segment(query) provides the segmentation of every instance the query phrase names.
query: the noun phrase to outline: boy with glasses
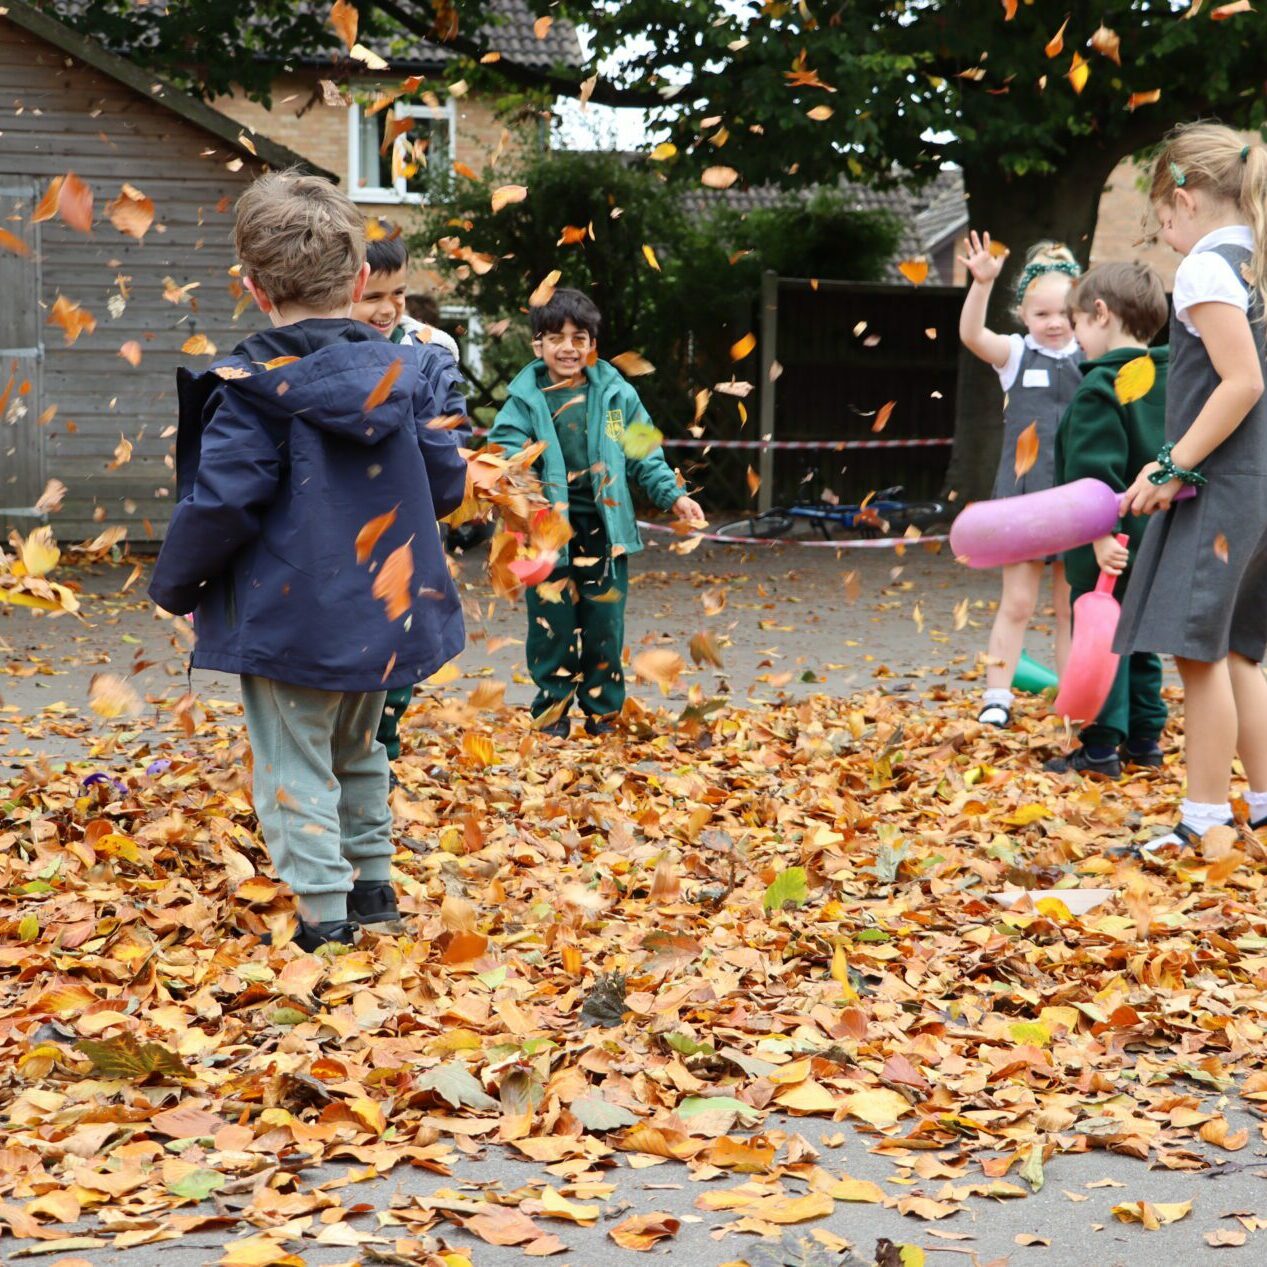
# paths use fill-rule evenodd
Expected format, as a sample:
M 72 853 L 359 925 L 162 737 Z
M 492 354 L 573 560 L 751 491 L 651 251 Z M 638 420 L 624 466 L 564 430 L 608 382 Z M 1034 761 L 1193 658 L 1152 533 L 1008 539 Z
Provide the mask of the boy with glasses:
M 525 657 L 538 691 L 531 710 L 546 734 L 565 739 L 570 733 L 568 710 L 574 698 L 586 718 L 585 729 L 592 736 L 608 732 L 625 699 L 622 663 L 625 603 L 628 589 L 628 555 L 642 549 L 629 482 L 634 478 L 658 508 L 701 526 L 705 520 L 699 505 L 685 494 L 658 444 L 648 452 L 625 444 L 626 428 L 650 421 L 637 393 L 613 365 L 596 357 L 601 315 L 592 301 L 578 290 L 558 289 L 547 303 L 530 309 L 535 359 L 516 376 L 488 438 L 510 454 L 542 440 L 546 446 L 536 465 L 549 501 L 565 507 L 573 534 L 548 581 L 527 590 L 528 628 Z

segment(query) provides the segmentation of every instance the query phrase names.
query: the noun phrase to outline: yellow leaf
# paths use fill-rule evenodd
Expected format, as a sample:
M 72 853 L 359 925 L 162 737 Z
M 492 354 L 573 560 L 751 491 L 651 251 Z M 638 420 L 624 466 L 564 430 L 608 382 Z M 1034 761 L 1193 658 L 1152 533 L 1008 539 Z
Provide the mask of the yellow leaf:
M 56 544 L 52 527 L 48 525 L 42 525 L 31 532 L 17 547 L 17 552 L 26 574 L 33 577 L 44 577 L 56 567 L 60 558 L 60 551 Z
M 898 264 L 898 270 L 908 281 L 917 286 L 922 284 L 926 281 L 929 274 L 929 262 L 925 258 L 901 260 Z
M 516 184 L 500 186 L 491 193 L 491 206 L 493 213 L 497 213 L 506 206 L 524 201 L 529 193 L 525 186 Z
M 1088 80 L 1090 72 L 1090 66 L 1082 56 L 1075 52 L 1067 76 L 1076 94 L 1081 94 Z
M 757 340 L 755 334 L 749 332 L 736 341 L 730 348 L 730 360 L 739 361 L 750 355 L 757 345 Z
M 813 1081 L 804 1081 L 797 1085 L 785 1087 L 775 1096 L 775 1102 L 784 1108 L 799 1112 L 814 1114 L 831 1114 L 840 1106 L 841 1100 L 821 1084 Z
M 115 674 L 93 674 L 89 687 L 89 701 L 92 711 L 104 719 L 111 720 L 126 716 L 131 717 L 140 713 L 142 706 L 141 701 L 135 690 L 121 677 Z
M 468 731 L 463 735 L 462 746 L 463 757 L 470 763 L 481 769 L 487 768 L 496 762 L 496 752 L 493 743 L 487 736 Z
M 1121 366 L 1114 379 L 1114 391 L 1120 403 L 1126 405 L 1145 397 L 1155 384 L 1156 370 L 1152 357 L 1146 354 L 1130 360 Z
M 425 680 L 427 685 L 436 686 L 446 685 L 458 679 L 463 675 L 456 659 L 448 662 Z
M 661 271 L 661 267 L 656 254 L 652 246 L 648 244 L 643 244 L 642 251 L 645 258 L 650 267 L 657 271 Z
M 663 439 L 662 433 L 650 422 L 635 422 L 624 429 L 620 441 L 622 449 L 630 460 L 639 461 L 644 459 L 661 446 Z
M 885 1192 L 874 1182 L 843 1176 L 824 1190 L 835 1200 L 853 1203 L 866 1203 L 885 1204 L 887 1200 Z
M 831 966 L 831 976 L 842 986 L 842 997 L 851 1002 L 859 1002 L 859 997 L 849 979 L 847 958 L 843 945 L 837 945 L 833 954 Z
M 657 144 L 651 151 L 648 157 L 653 161 L 660 162 L 673 158 L 678 152 L 676 145 L 668 141 Z
M 925 1252 L 922 1247 L 910 1244 L 905 1244 L 899 1247 L 899 1255 L 901 1267 L 925 1267 Z
M 1191 1213 L 1193 1202 L 1190 1200 L 1185 1202 L 1171 1203 L 1153 1203 L 1146 1201 L 1139 1201 L 1124 1203 L 1114 1206 L 1111 1212 L 1121 1222 L 1139 1222 L 1148 1230 L 1158 1230 L 1161 1226 L 1181 1220 Z
M 205 335 L 201 333 L 196 333 L 189 336 L 182 345 L 180 350 L 184 353 L 190 355 L 203 355 L 214 356 L 217 350 L 215 344 Z
M 276 1241 L 260 1235 L 229 1243 L 219 1261 L 220 1267 L 304 1267 L 304 1260 L 296 1255 L 289 1254 L 283 1245 Z
M 879 1128 L 895 1125 L 899 1118 L 911 1112 L 912 1108 L 906 1098 L 897 1092 L 886 1088 L 874 1088 L 855 1092 L 844 1097 L 838 1104 L 850 1115 Z
M 542 1215 L 557 1218 L 583 1225 L 590 1225 L 596 1222 L 601 1212 L 601 1206 L 597 1204 L 583 1204 L 570 1202 L 554 1189 L 548 1186 L 543 1189 L 540 1200 Z

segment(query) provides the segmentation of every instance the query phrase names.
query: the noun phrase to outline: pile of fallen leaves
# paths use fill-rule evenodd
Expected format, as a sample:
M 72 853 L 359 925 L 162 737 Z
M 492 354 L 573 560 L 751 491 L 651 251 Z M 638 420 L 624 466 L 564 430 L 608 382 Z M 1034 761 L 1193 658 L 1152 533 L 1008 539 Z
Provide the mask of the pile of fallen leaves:
M 1177 787 L 1168 770 L 1115 785 L 1053 781 L 1027 751 L 1031 736 L 984 733 L 954 695 L 915 701 L 877 693 L 744 711 L 695 698 L 681 718 L 628 708 L 623 733 L 603 740 L 546 741 L 483 680 L 468 698 L 431 696 L 411 712 L 395 807 L 402 835 L 395 863 L 406 932 L 365 935 L 357 949 L 304 954 L 290 944 L 292 900 L 274 878 L 254 828 L 245 749 L 232 728 L 181 738 L 109 772 L 31 766 L 4 794 L 0 915 L 0 1056 L 4 1069 L 0 1225 L 49 1251 L 136 1246 L 239 1223 L 256 1230 L 222 1259 L 232 1267 L 292 1264 L 302 1239 L 433 1265 L 446 1223 L 535 1256 L 565 1249 L 569 1225 L 594 1225 L 613 1189 L 607 1169 L 676 1159 L 706 1180 L 696 1207 L 734 1232 L 770 1236 L 850 1202 L 880 1202 L 916 1219 L 944 1219 L 973 1195 L 1021 1198 L 1039 1185 L 1053 1153 L 1107 1148 L 1181 1170 L 1207 1166 L 1197 1141 L 1235 1151 L 1250 1142 L 1205 1102 L 1236 1084 L 1248 1104 L 1267 1102 L 1267 916 L 1261 898 L 1267 854 L 1250 836 L 1212 833 L 1204 853 L 1146 867 L 1108 852 L 1168 820 Z M 374 1211 L 340 1204 L 346 1179 L 306 1186 L 301 1171 L 321 1160 L 355 1162 L 380 1174 L 401 1163 L 440 1172 L 494 1140 L 543 1165 L 554 1181 L 514 1192 L 441 1190 Z M 910 1179 L 899 1196 L 842 1171 L 797 1133 L 762 1125 L 771 1112 L 847 1120 Z M 645 1250 L 674 1236 L 679 1219 L 657 1210 L 622 1218 L 608 1229 L 618 1246 Z M 1156 1225 L 1185 1211 L 1135 1202 L 1116 1213 Z

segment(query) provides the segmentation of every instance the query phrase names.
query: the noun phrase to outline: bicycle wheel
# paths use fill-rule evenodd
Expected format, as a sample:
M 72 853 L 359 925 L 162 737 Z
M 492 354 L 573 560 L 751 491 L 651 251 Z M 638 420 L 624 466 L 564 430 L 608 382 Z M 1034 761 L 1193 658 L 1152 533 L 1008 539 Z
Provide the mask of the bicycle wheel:
M 741 519 L 717 527 L 712 531 L 715 536 L 737 541 L 762 539 L 767 540 L 777 539 L 787 536 L 795 527 L 795 520 L 784 511 L 776 509 Z
M 889 518 L 894 530 L 899 533 L 905 532 L 908 526 L 913 525 L 925 534 L 943 533 L 948 530 L 948 525 L 954 516 L 945 504 L 939 501 L 908 502 L 899 510 L 890 513 Z

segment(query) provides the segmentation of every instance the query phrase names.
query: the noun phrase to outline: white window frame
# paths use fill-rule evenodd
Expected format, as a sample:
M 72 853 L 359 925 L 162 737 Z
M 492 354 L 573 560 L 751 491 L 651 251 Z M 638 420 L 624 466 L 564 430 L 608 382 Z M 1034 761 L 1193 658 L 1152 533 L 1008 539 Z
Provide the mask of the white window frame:
M 426 194 L 408 190 L 406 181 L 402 176 L 389 187 L 359 185 L 361 161 L 361 127 L 365 112 L 359 101 L 354 101 L 348 111 L 348 195 L 355 202 L 424 205 L 428 200 Z M 449 130 L 449 151 L 450 161 L 456 158 L 457 134 L 457 118 L 455 102 L 452 98 L 440 109 L 423 104 L 397 102 L 383 111 L 399 118 L 410 117 L 414 118 L 447 119 Z M 398 143 L 404 144 L 404 136 L 398 138 Z

